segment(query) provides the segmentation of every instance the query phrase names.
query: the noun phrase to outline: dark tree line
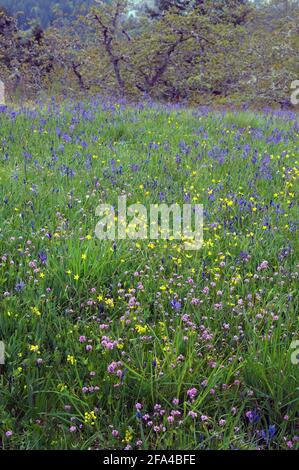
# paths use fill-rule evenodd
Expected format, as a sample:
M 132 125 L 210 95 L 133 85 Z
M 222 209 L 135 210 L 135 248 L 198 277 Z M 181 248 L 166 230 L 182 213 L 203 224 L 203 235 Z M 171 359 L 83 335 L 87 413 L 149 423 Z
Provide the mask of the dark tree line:
M 34 22 L 39 24 L 44 28 L 48 27 L 53 21 L 58 20 L 68 22 L 74 19 L 79 15 L 87 12 L 93 3 L 95 4 L 94 0 L 13 0 L 1 0 L 1 6 L 5 8 L 12 15 L 18 18 L 18 25 L 22 28 L 27 27 Z

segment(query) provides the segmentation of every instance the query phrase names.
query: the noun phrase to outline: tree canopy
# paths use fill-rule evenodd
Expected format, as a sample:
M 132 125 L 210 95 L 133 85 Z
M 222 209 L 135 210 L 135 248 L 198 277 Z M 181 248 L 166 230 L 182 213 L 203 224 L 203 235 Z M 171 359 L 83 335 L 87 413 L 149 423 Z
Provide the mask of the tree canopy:
M 36 23 L 24 31 L 17 18 L 3 9 L 0 12 L 0 57 L 1 63 L 0 78 L 9 80 L 9 86 L 13 94 L 21 88 L 23 93 L 35 95 L 40 92 L 69 94 L 86 93 L 98 93 L 118 95 L 136 99 L 144 95 L 158 100 L 213 103 L 236 103 L 251 102 L 285 106 L 290 103 L 291 83 L 298 78 L 299 22 L 298 2 L 287 0 L 254 3 L 244 0 L 156 0 L 155 4 L 135 4 L 136 14 L 131 16 L 132 2 L 125 0 L 98 1 L 89 9 L 84 1 L 84 13 L 80 7 L 81 2 L 64 2 L 64 13 L 45 28 Z M 71 9 L 72 4 L 76 4 L 79 9 L 71 11 L 71 17 L 66 15 L 67 5 Z M 42 3 L 27 0 L 25 6 Z

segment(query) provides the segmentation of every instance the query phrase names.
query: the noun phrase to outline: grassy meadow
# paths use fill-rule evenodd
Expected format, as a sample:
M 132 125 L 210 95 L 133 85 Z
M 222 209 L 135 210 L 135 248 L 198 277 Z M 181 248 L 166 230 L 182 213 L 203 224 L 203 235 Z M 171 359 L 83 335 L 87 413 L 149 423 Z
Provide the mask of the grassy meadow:
M 298 449 L 298 365 L 292 361 L 292 342 L 298 339 L 298 166 L 299 131 L 298 116 L 291 112 L 214 111 L 207 109 L 187 109 L 146 104 L 133 106 L 94 99 L 89 102 L 42 103 L 22 108 L 0 108 L 0 338 L 6 346 L 5 365 L 0 367 L 0 449 Z M 204 204 L 204 245 L 199 251 L 187 251 L 180 240 L 131 240 L 101 241 L 94 235 L 98 218 L 95 212 L 99 203 L 116 204 L 119 195 L 126 195 L 129 203 Z

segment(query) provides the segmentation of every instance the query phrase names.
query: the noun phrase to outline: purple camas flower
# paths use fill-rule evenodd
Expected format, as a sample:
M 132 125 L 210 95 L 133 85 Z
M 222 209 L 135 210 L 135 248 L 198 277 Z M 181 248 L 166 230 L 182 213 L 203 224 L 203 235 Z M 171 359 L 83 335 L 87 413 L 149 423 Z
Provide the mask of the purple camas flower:
M 170 301 L 170 306 L 173 308 L 171 309 L 178 310 L 181 308 L 181 302 L 177 301 L 179 300 L 173 299 L 174 300 Z
M 38 258 L 43 265 L 46 264 L 47 258 L 47 256 L 45 252 L 43 251 L 41 251 L 40 253 L 39 251 Z
M 263 439 L 267 442 L 271 441 L 273 439 L 276 432 L 276 428 L 275 425 L 270 425 L 267 431 L 261 431 L 261 435 Z
M 26 159 L 32 159 L 32 154 L 28 153 L 29 152 L 24 152 L 23 155 L 25 158 Z
M 249 410 L 251 411 L 247 411 L 245 414 L 251 424 L 253 424 L 257 422 L 259 420 L 259 416 L 257 412 L 255 411 L 257 410 Z
M 17 292 L 21 292 L 24 288 L 26 284 L 22 281 L 19 281 L 15 286 L 15 291 Z

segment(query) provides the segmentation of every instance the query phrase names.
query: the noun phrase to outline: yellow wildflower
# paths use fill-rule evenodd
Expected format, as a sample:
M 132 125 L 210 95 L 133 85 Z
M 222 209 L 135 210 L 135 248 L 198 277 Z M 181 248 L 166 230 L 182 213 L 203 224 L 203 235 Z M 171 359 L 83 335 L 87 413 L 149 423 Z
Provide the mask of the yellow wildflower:
M 70 355 L 68 355 L 67 358 L 67 362 L 68 362 L 72 365 L 76 364 L 77 361 L 76 360 L 74 356 Z

